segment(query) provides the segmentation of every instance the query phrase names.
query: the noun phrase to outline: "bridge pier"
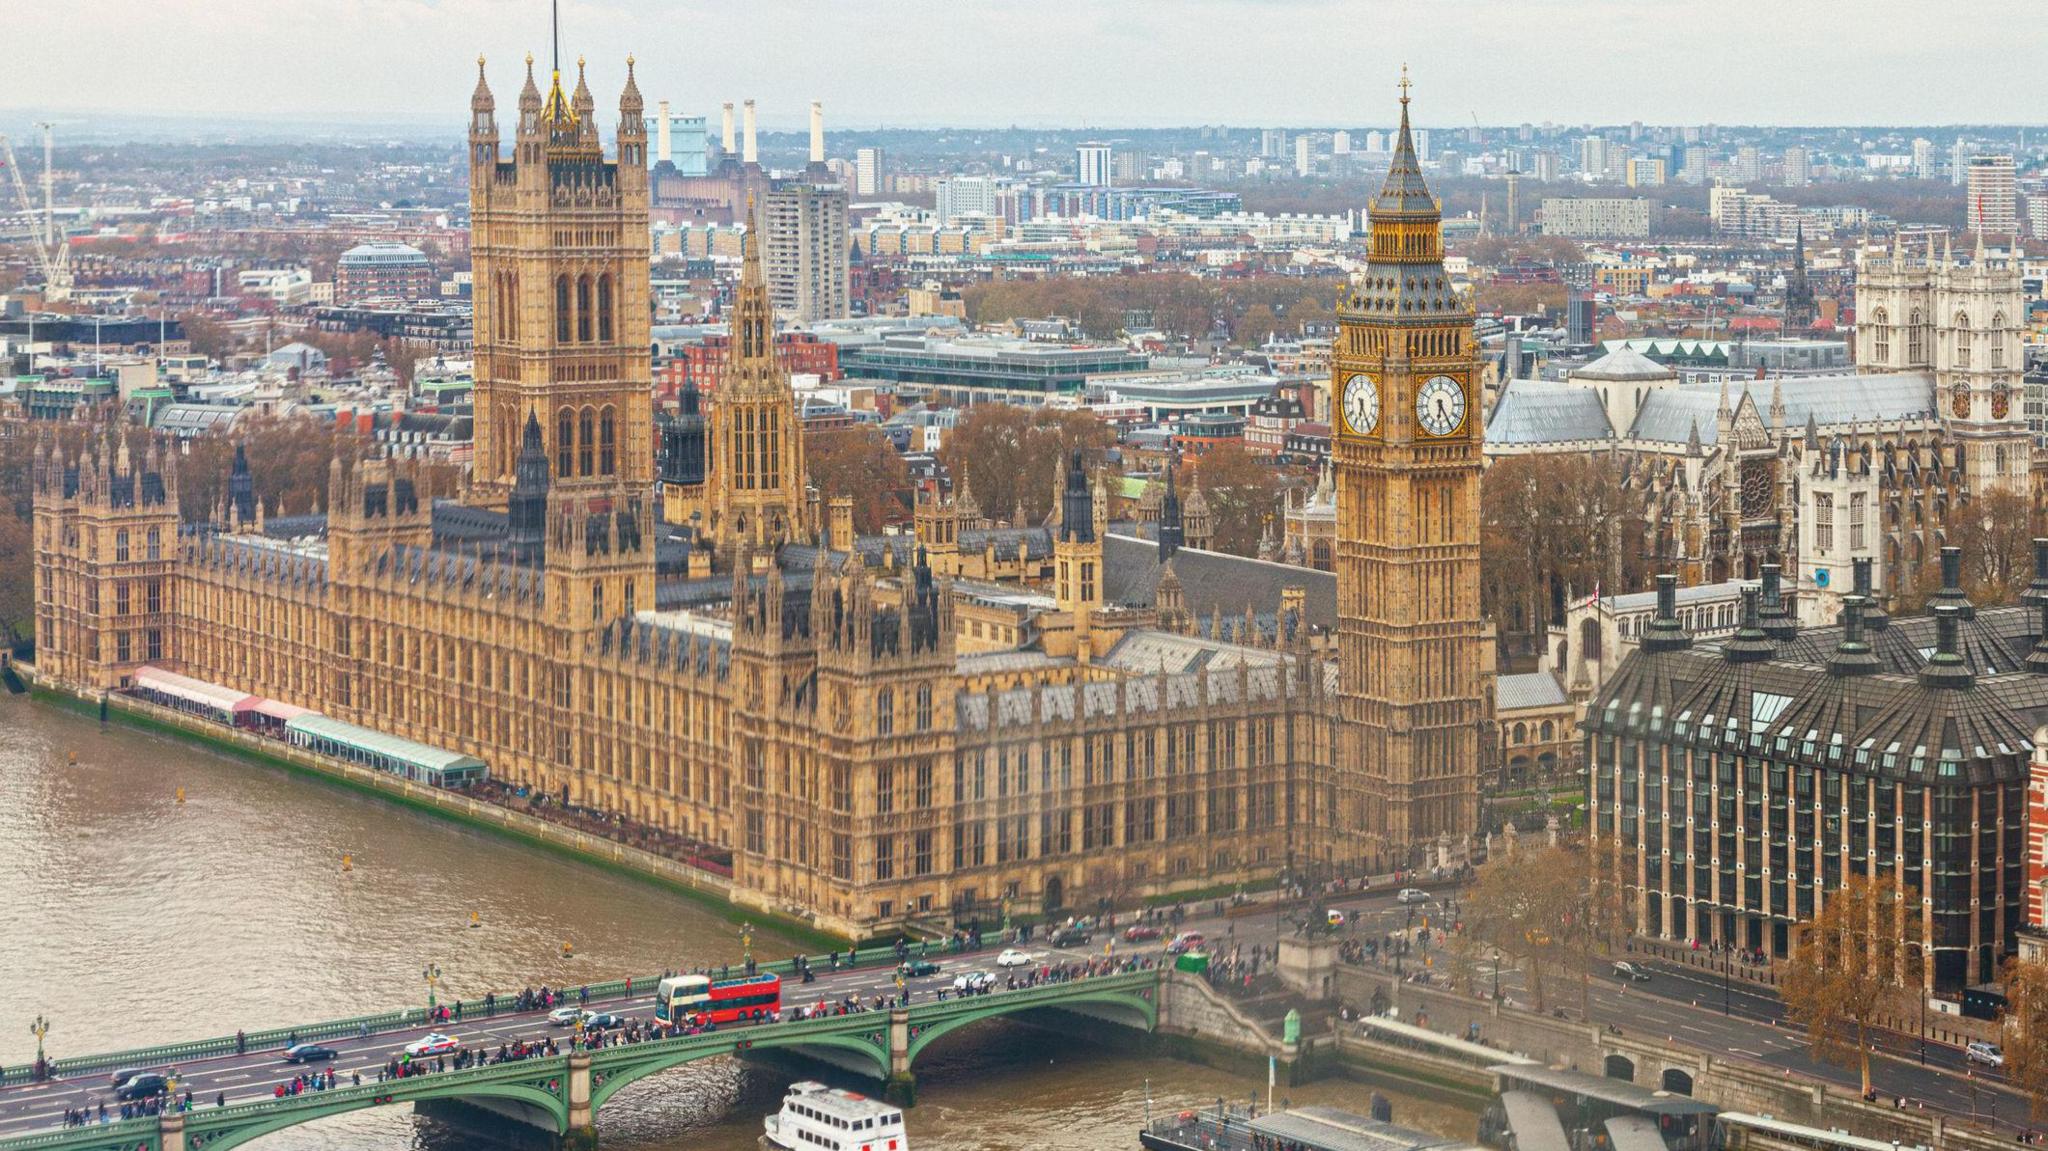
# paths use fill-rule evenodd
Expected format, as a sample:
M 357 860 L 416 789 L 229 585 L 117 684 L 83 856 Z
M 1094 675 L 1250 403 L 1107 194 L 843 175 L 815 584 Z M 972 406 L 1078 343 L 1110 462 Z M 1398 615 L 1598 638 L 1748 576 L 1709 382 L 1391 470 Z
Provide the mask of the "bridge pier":
M 572 1151 L 589 1151 L 597 1146 L 597 1135 L 594 1125 L 591 1103 L 591 1058 L 587 1051 L 572 1051 L 568 1058 L 568 1122 L 563 1144 Z
M 159 1115 L 159 1151 L 187 1151 L 184 1113 L 166 1109 Z
M 889 1056 L 889 1070 L 883 1093 L 885 1101 L 906 1108 L 915 1106 L 915 1080 L 911 1071 L 909 1009 L 900 1007 L 891 1010 L 888 1028 Z

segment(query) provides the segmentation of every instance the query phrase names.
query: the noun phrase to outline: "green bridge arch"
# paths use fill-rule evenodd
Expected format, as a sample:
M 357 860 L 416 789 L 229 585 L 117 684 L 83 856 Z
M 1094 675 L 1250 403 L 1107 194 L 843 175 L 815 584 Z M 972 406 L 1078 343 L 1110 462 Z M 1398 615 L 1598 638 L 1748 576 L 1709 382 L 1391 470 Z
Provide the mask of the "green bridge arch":
M 600 1050 L 592 1055 L 591 1107 L 593 1119 L 615 1092 L 647 1076 L 708 1057 L 782 1048 L 822 1047 L 851 1052 L 873 1067 L 876 1079 L 886 1079 L 889 1069 L 888 1014 L 875 1012 L 706 1034 Z
M 1071 1008 L 1088 1005 L 1109 1007 L 1128 1016 L 1117 1021 L 1149 1032 L 1157 1028 L 1157 973 L 1148 971 L 1135 980 L 1128 977 L 1101 977 L 1026 991 L 1015 991 L 936 1003 L 926 1013 L 912 1009 L 908 1061 L 913 1067 L 918 1056 L 931 1043 L 964 1026 L 991 1018 L 1048 1008 Z
M 555 1057 L 456 1072 L 446 1072 L 303 1095 L 282 1100 L 260 1101 L 218 1109 L 196 1109 L 186 1114 L 185 1140 L 188 1151 L 227 1151 L 256 1138 L 308 1122 L 375 1107 L 433 1099 L 494 1098 L 521 1103 L 549 1117 L 558 1136 L 568 1130 L 568 1057 Z

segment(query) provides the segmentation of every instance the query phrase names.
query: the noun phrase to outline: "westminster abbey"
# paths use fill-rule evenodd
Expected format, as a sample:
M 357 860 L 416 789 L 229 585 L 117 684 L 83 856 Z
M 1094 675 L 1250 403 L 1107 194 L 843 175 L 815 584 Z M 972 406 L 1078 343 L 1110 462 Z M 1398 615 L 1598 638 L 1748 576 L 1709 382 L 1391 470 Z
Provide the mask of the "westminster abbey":
M 749 244 L 732 321 L 734 355 L 704 409 L 658 423 L 650 397 L 647 133 L 630 63 L 609 159 L 587 83 L 539 90 L 529 63 L 508 158 L 481 63 L 469 119 L 476 362 L 474 464 L 462 491 L 436 492 L 409 464 L 380 457 L 335 463 L 323 516 L 265 518 L 239 461 L 224 505 L 208 523 L 181 526 L 175 456 L 109 439 L 73 457 L 40 450 L 35 467 L 38 674 L 79 691 L 120 690 L 151 665 L 484 760 L 497 779 L 730 849 L 734 898 L 856 936 L 995 905 L 1046 913 L 1293 876 L 1358 875 L 1455 855 L 1471 831 L 1492 691 L 1475 580 L 1479 425 L 1470 402 L 1470 311 L 1442 277 L 1436 202 L 1422 185 L 1404 120 L 1395 170 L 1374 209 L 1373 265 L 1341 311 L 1346 430 L 1339 461 L 1338 572 L 1317 572 L 1190 548 L 1176 499 L 1145 538 L 1110 522 L 1088 460 L 1072 459 L 1054 523 L 1021 529 L 987 525 L 964 491 L 919 508 L 915 535 L 855 536 L 848 504 L 810 486 L 789 378 L 772 356 L 772 319 L 757 246 Z

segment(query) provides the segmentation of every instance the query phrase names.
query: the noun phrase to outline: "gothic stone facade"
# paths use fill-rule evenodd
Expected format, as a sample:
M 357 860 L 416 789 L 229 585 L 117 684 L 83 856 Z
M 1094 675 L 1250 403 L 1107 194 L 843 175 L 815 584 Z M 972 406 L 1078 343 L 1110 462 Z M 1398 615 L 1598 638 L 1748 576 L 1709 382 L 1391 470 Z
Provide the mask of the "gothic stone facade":
M 644 357 L 646 254 L 621 237 L 646 229 L 639 96 L 627 80 L 616 161 L 603 159 L 586 85 L 542 97 L 528 75 L 514 159 L 499 159 L 491 94 L 479 79 L 471 128 L 479 299 L 478 462 L 467 491 L 435 494 L 409 462 L 336 461 L 323 516 L 265 520 L 238 460 L 233 505 L 209 523 L 179 527 L 174 466 L 111 441 L 69 460 L 41 450 L 34 466 L 40 673 L 80 690 L 119 690 L 147 663 L 483 759 L 497 778 L 730 849 L 737 899 L 861 935 L 948 912 L 1049 911 L 1316 871 L 1355 873 L 1404 863 L 1471 828 L 1481 696 L 1473 524 L 1476 432 L 1453 450 L 1408 448 L 1372 463 L 1376 487 L 1343 497 L 1397 502 L 1344 519 L 1375 534 L 1345 552 L 1382 573 L 1338 597 L 1329 575 L 1195 550 L 1175 499 L 1154 542 L 1111 535 L 1083 460 L 1067 469 L 1057 524 L 984 540 L 969 498 L 920 514 L 921 538 L 857 538 L 808 484 L 787 374 L 775 365 L 759 249 L 750 248 L 735 316 L 735 354 L 699 428 L 672 437 L 665 475 L 701 489 L 689 523 L 658 523 Z M 977 553 L 1046 581 L 1050 592 L 955 587 Z M 1469 340 L 1469 315 L 1454 307 L 1426 319 L 1454 370 Z M 1015 642 L 961 642 L 961 606 L 1013 620 Z M 1411 369 L 1399 321 L 1374 325 L 1391 392 Z M 1407 526 L 1405 467 L 1428 471 L 1426 516 Z M 1340 674 L 1328 658 L 1331 634 L 1362 646 Z M 1403 223 L 1410 243 L 1435 234 L 1434 217 Z

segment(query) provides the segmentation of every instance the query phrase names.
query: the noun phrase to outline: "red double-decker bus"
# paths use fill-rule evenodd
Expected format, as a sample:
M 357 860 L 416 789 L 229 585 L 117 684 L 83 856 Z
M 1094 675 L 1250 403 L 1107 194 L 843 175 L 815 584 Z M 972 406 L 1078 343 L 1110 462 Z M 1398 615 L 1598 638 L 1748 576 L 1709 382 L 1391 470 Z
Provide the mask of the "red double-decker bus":
M 781 978 L 773 973 L 748 977 L 710 982 L 707 1000 L 693 1013 L 698 1023 L 724 1024 L 745 1021 L 758 1021 L 773 1017 L 780 1009 Z

